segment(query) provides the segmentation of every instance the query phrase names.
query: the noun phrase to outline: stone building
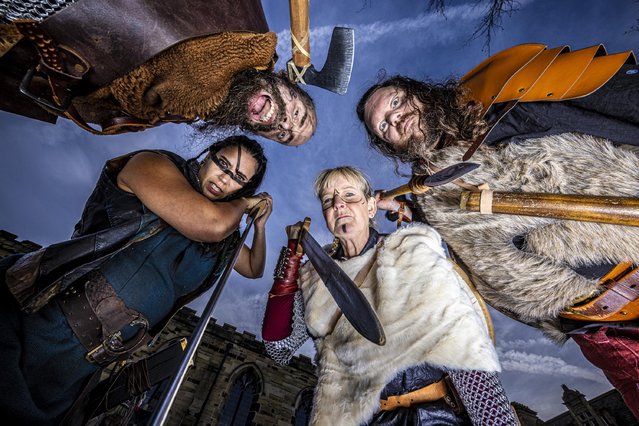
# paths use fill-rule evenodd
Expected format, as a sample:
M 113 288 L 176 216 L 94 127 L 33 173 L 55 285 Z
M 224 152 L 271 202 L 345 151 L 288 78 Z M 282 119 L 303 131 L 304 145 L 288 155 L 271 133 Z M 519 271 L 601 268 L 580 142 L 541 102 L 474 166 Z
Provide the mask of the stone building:
M 513 403 L 522 426 L 539 426 L 543 425 L 554 426 L 635 426 L 639 424 L 627 407 L 618 391 L 613 389 L 589 400 L 577 390 L 570 389 L 564 383 L 562 399 L 567 411 L 544 422 L 537 417 L 537 413 L 525 405 L 517 403 Z
M 247 332 L 240 333 L 230 324 L 219 325 L 211 319 L 193 362 L 180 388 L 165 424 L 170 425 L 204 426 L 219 425 L 306 425 L 310 410 L 313 390 L 316 384 L 315 367 L 307 356 L 294 357 L 287 367 L 278 366 L 268 358 L 263 343 L 257 340 L 255 335 Z M 149 349 L 139 352 L 140 358 L 161 350 L 183 338 L 189 338 L 199 319 L 194 310 L 187 307 L 177 313 Z M 129 409 L 129 424 L 145 424 L 158 404 L 159 399 L 169 382 L 168 378 L 148 391 L 140 409 L 135 410 L 135 417 Z M 31 241 L 17 241 L 14 234 L 0 230 L 0 256 L 33 251 L 41 247 Z M 114 417 L 125 410 L 114 409 Z
M 20 253 L 25 253 L 37 250 L 42 247 L 41 246 L 28 240 L 18 241 L 17 236 L 4 230 L 0 230 L 0 257 L 6 256 L 11 254 Z
M 194 364 L 190 368 L 174 402 L 167 421 L 167 425 L 190 425 L 197 426 L 224 425 L 305 425 L 310 409 L 313 389 L 317 381 L 311 361 L 306 355 L 293 358 L 288 366 L 280 367 L 269 359 L 261 341 L 256 340 L 256 336 L 247 332 L 239 333 L 229 324 L 219 325 L 212 318 L 195 357 Z M 199 318 L 191 308 L 182 308 L 161 333 L 156 346 L 161 347 L 165 343 L 189 337 Z M 149 412 L 153 411 L 163 387 L 159 386 L 150 393 L 143 407 Z

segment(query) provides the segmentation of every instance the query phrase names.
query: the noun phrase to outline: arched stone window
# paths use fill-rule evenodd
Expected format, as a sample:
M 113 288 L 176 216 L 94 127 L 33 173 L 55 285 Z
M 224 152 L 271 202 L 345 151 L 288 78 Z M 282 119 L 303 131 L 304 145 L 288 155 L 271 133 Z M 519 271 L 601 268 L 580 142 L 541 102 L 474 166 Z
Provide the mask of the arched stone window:
M 237 376 L 230 389 L 218 424 L 221 426 L 243 426 L 250 425 L 254 417 L 261 386 L 260 385 L 258 376 L 252 368 L 248 368 Z
M 309 423 L 313 399 L 313 389 L 303 389 L 298 396 L 296 402 L 295 411 L 295 415 L 292 424 L 295 426 L 307 426 Z

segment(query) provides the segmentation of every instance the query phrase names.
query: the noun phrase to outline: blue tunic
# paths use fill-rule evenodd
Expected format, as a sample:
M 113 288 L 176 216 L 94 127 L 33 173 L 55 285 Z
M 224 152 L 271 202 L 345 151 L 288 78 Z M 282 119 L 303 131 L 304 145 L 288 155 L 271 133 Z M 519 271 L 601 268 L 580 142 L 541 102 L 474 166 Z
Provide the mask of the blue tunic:
M 87 351 L 74 334 L 55 298 L 32 314 L 25 314 L 7 288 L 4 274 L 22 255 L 16 255 L 0 259 L 0 363 L 3 369 L 0 385 L 0 412 L 9 424 L 38 425 L 57 424 L 76 398 L 90 377 L 100 367 L 84 359 Z M 212 283 L 218 278 L 224 262 L 218 262 L 224 248 L 234 245 L 234 237 L 208 246 L 188 239 L 168 225 L 160 231 L 125 248 L 111 253 L 97 268 L 129 307 L 143 314 L 149 321 L 151 328 L 162 325 L 172 312 L 205 290 L 203 283 L 210 275 Z M 121 158 L 116 167 L 112 166 L 113 161 L 107 164 L 86 207 L 75 233 L 76 237 L 111 228 L 146 213 L 146 209 L 136 197 L 117 188 L 115 177 L 134 153 Z M 162 152 L 180 168 L 197 191 L 199 187 L 186 161 L 172 153 Z M 159 222 L 157 218 L 149 227 Z
M 0 327 L 0 358 L 4 371 L 0 390 L 8 400 L 2 401 L 10 407 L 0 406 L 0 412 L 7 413 L 15 410 L 16 419 L 20 418 L 20 424 L 47 424 L 63 413 L 81 390 L 83 385 L 98 366 L 85 360 L 86 350 L 77 339 L 57 303 L 50 303 L 30 316 L 20 312 L 17 305 L 2 285 L 4 294 L 1 299 L 0 320 L 2 324 L 11 324 L 11 327 Z M 153 327 L 171 313 L 178 299 L 197 290 L 215 266 L 215 256 L 205 251 L 201 244 L 187 239 L 171 227 L 166 227 L 157 234 L 120 252 L 101 265 L 100 270 L 128 306 L 142 313 Z M 25 412 L 29 413 L 30 419 L 24 417 Z

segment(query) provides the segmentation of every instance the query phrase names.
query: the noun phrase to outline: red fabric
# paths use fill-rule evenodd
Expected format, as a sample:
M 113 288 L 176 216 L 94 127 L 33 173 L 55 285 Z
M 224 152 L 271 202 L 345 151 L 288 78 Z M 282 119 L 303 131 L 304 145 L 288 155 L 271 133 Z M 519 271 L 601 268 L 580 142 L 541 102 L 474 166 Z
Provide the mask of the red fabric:
M 603 327 L 594 332 L 572 336 L 587 359 L 594 365 L 601 369 L 611 383 L 621 394 L 626 404 L 635 417 L 639 420 L 639 329 L 620 329 Z
M 266 309 L 262 326 L 262 338 L 266 341 L 276 341 L 284 339 L 290 335 L 292 331 L 292 324 L 295 293 L 298 289 L 297 281 L 299 277 L 299 269 L 302 256 L 294 255 L 297 244 L 297 240 L 289 240 L 288 247 L 292 253 L 284 269 L 284 273 L 282 278 L 276 278 L 269 294 Z
M 284 339 L 290 335 L 292 331 L 292 325 L 294 298 L 294 294 L 288 294 L 288 295 L 269 297 L 263 322 L 262 329 L 262 338 L 266 341 L 276 341 Z

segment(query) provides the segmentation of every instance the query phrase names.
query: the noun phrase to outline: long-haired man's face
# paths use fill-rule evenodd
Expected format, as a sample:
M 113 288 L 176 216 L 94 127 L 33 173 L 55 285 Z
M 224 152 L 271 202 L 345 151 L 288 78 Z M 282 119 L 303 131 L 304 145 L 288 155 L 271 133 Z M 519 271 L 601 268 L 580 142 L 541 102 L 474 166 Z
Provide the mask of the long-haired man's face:
M 426 124 L 421 118 L 421 110 L 424 106 L 416 97 L 408 97 L 403 89 L 392 86 L 380 88 L 371 94 L 364 107 L 364 120 L 368 130 L 380 139 L 392 146 L 395 151 L 404 152 L 411 144 L 421 143 L 425 140 Z
M 279 81 L 275 86 L 265 87 L 249 99 L 247 109 L 247 122 L 246 126 L 256 133 L 285 145 L 294 146 L 301 145 L 308 141 L 314 132 L 316 125 L 315 111 L 302 100 L 297 88 L 290 87 Z

